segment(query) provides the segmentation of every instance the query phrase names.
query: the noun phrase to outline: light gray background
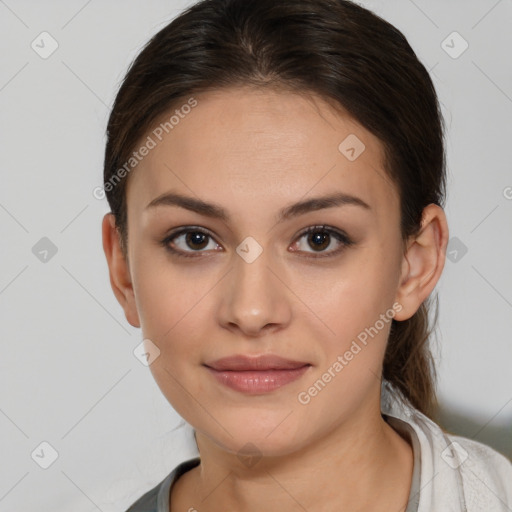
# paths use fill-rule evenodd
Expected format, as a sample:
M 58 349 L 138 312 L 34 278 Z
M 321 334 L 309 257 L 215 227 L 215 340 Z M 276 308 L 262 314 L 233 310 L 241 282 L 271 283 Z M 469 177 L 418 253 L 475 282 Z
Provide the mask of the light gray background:
M 142 45 L 190 2 L 176 1 L 54 1 L 48 2 L 0 0 L 0 35 L 2 62 L 0 67 L 1 157 L 0 215 L 1 229 L 0 301 L 2 351 L 0 361 L 0 511 L 122 511 L 192 453 L 190 427 L 180 428 L 181 421 L 155 384 L 148 368 L 142 365 L 131 352 L 141 341 L 140 331 L 129 326 L 111 290 L 101 242 L 100 222 L 108 209 L 106 201 L 93 198 L 92 190 L 101 184 L 105 125 L 119 82 Z M 440 284 L 439 388 L 444 404 L 475 416 L 482 426 L 512 423 L 512 339 L 512 72 L 512 1 L 378 0 L 361 2 L 401 29 L 432 76 L 441 100 L 448 130 L 449 193 L 447 211 L 451 234 L 468 248 L 465 255 L 453 241 L 449 249 L 456 261 L 448 261 Z M 60 46 L 48 59 L 42 59 L 30 46 L 43 30 L 49 32 Z M 42 469 L 30 455 L 45 440 L 58 451 L 58 459 L 47 469 Z M 455 30 L 470 44 L 467 50 L 455 60 L 445 52 L 441 43 Z M 42 237 L 48 237 L 59 251 L 44 264 L 31 251 Z M 446 42 L 458 50 L 462 41 Z

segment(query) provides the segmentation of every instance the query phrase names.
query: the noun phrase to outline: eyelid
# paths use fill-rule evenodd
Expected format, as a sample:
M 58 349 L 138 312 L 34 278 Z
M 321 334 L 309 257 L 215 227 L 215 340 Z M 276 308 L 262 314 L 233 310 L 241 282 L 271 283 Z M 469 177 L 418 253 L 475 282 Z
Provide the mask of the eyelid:
M 294 237 L 293 244 L 304 236 L 312 232 L 323 231 L 333 235 L 342 245 L 339 249 L 324 252 L 320 251 L 315 254 L 315 251 L 291 251 L 294 252 L 303 252 L 308 254 L 307 258 L 326 258 L 337 255 L 345 249 L 355 243 L 343 230 L 327 225 L 324 224 L 320 225 L 313 225 L 306 228 Z M 219 245 L 214 234 L 207 229 L 199 226 L 183 226 L 170 231 L 160 243 L 166 250 L 179 257 L 204 257 L 209 251 L 184 251 L 172 248 L 169 244 L 174 239 L 189 232 L 199 232 L 209 237 Z

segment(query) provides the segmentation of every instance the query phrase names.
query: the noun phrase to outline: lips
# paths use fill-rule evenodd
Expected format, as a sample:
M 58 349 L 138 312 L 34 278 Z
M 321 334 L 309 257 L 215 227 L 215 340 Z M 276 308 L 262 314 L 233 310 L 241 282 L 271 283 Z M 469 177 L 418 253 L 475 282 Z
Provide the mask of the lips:
M 312 365 L 308 363 L 293 360 L 285 359 L 275 355 L 264 355 L 251 357 L 239 355 L 235 355 L 204 364 L 205 366 L 217 381 L 233 390 L 247 394 L 254 395 L 269 393 L 298 379 L 304 375 Z
M 249 371 L 254 370 L 258 371 L 267 370 L 294 370 L 309 365 L 309 363 L 286 359 L 280 357 L 275 355 L 270 355 L 265 355 L 249 357 L 242 355 L 238 355 L 227 357 L 211 362 L 205 364 L 206 366 L 218 371 Z

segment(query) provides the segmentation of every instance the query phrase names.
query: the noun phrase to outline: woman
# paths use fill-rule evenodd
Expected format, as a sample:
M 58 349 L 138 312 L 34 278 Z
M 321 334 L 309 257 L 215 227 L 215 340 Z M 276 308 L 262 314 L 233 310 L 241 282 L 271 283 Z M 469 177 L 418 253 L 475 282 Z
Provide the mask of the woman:
M 477 442 L 445 433 L 435 422 L 434 370 L 429 349 L 429 298 L 443 270 L 449 230 L 444 212 L 445 162 L 442 116 L 430 77 L 399 30 L 362 7 L 344 0 L 204 0 L 189 8 L 153 37 L 131 66 L 120 89 L 109 120 L 104 172 L 105 189 L 112 212 L 103 219 L 103 241 L 112 287 L 130 324 L 143 330 L 145 355 L 153 376 L 170 404 L 193 428 L 199 456 L 181 464 L 130 507 L 129 511 L 309 511 L 354 510 L 377 511 L 512 511 L 512 466 L 502 455 Z

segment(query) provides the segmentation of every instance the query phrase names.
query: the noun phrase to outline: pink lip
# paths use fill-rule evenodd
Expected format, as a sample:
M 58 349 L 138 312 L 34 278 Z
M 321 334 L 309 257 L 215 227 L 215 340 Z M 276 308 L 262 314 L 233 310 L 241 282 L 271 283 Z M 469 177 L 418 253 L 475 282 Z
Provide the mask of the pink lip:
M 224 358 L 204 364 L 218 381 L 234 390 L 250 394 L 258 394 L 270 392 L 298 379 L 312 366 L 308 363 L 285 359 L 274 355 L 266 355 L 251 357 L 241 355 Z

